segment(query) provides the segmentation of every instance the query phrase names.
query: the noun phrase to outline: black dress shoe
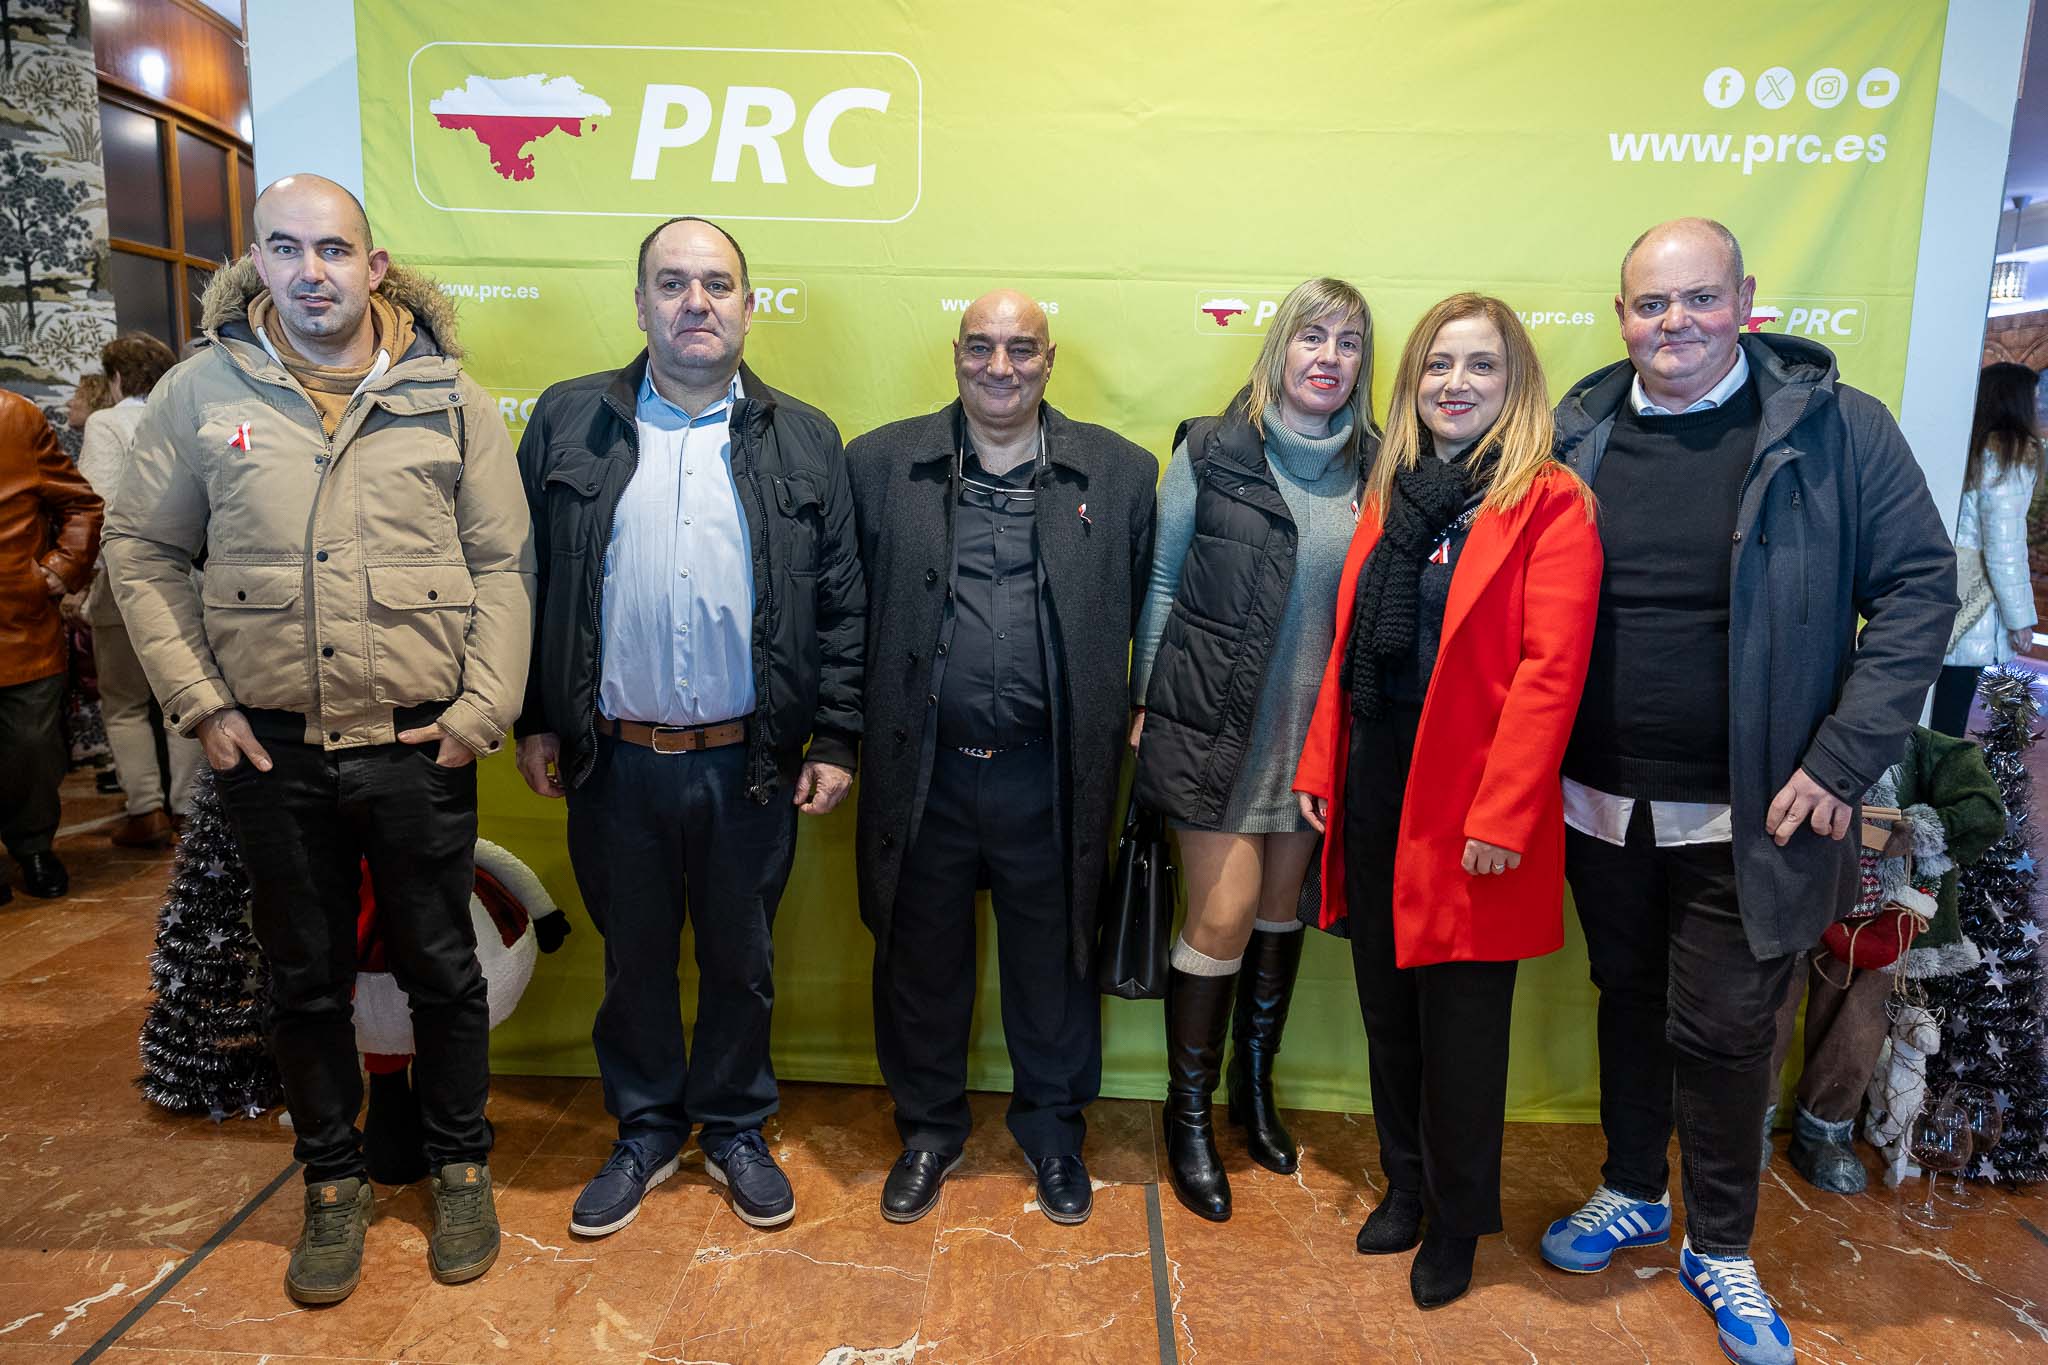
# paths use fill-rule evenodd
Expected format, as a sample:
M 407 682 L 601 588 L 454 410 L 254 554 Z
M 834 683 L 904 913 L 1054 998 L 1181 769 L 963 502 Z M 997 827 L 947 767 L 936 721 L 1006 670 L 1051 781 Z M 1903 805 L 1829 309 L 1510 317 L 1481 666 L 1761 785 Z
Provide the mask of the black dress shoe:
M 51 851 L 30 854 L 18 860 L 22 870 L 21 887 L 30 895 L 44 899 L 62 898 L 69 890 L 69 876 L 62 862 Z
M 1424 1238 L 1411 1266 L 1411 1295 L 1418 1308 L 1428 1310 L 1444 1306 L 1463 1296 L 1470 1288 L 1477 1241 L 1476 1237 L 1458 1237 L 1432 1233 Z
M 1082 1158 L 1076 1154 L 1043 1157 L 1034 1163 L 1037 1180 L 1038 1201 L 1043 1212 L 1052 1222 L 1069 1225 L 1084 1222 L 1092 1212 L 1092 1191 L 1090 1179 Z
M 1367 1218 L 1357 1235 L 1356 1246 L 1360 1254 L 1375 1255 L 1401 1253 L 1415 1248 L 1422 1239 L 1423 1203 L 1419 1193 L 1391 1187 L 1385 1196 Z
M 906 1149 L 892 1168 L 885 1181 L 881 1198 L 881 1210 L 886 1220 L 898 1223 L 914 1222 L 926 1214 L 937 1204 L 945 1178 L 962 1162 L 961 1153 L 950 1156 L 924 1150 Z

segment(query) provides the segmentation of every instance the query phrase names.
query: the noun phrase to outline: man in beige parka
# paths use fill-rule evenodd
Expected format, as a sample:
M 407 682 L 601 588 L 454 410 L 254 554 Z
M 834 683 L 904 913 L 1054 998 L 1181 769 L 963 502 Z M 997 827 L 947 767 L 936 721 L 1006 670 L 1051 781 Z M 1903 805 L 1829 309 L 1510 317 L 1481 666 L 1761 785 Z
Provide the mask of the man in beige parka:
M 527 508 L 508 434 L 492 402 L 459 367 L 451 307 L 431 282 L 390 264 L 354 195 L 330 181 L 304 174 L 277 181 L 256 200 L 250 256 L 217 274 L 203 301 L 206 345 L 154 387 L 105 539 L 110 578 L 134 645 L 170 726 L 201 741 L 248 871 L 254 929 L 270 963 L 271 1035 L 307 1179 L 305 1228 L 286 1272 L 286 1290 L 301 1303 L 337 1302 L 355 1287 L 374 1201 L 354 1120 L 363 1097 L 352 1018 L 359 880 L 366 863 L 392 971 L 409 998 L 416 1042 L 414 1074 L 433 1189 L 432 1273 L 450 1284 L 483 1274 L 499 1243 L 489 1175 L 487 1003 L 469 911 L 476 829 L 475 758 L 498 749 L 521 703 L 530 642 L 534 565 Z

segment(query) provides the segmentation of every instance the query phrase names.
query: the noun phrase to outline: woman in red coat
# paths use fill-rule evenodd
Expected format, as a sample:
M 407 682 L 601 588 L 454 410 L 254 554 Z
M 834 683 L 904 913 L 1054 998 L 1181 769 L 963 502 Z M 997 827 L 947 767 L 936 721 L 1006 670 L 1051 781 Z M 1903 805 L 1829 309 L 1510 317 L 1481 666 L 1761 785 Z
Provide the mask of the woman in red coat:
M 1462 293 L 1434 306 L 1409 336 L 1395 381 L 1393 409 L 1341 579 L 1335 641 L 1294 785 L 1309 821 L 1324 832 L 1321 926 L 1346 921 L 1368 1041 L 1372 1103 L 1388 1193 L 1359 1232 L 1361 1253 L 1419 1250 L 1411 1269 L 1411 1293 L 1424 1309 L 1451 1302 L 1469 1287 L 1477 1237 L 1501 1230 L 1499 1183 L 1512 999 L 1517 962 L 1561 947 L 1564 830 L 1559 769 L 1586 672 L 1603 561 L 1589 491 L 1551 455 L 1553 428 L 1540 363 L 1515 313 L 1497 299 Z

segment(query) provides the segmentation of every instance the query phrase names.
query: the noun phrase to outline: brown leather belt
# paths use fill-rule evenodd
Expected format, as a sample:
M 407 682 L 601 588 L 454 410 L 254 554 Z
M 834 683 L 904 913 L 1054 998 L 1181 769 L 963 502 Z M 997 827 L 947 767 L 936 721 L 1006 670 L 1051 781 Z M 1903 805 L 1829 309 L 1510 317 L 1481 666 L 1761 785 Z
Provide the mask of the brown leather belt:
M 600 715 L 596 720 L 599 733 L 664 754 L 684 753 L 744 743 L 746 736 L 746 721 L 742 719 L 705 725 L 685 727 L 650 725 L 634 721 L 611 719 Z

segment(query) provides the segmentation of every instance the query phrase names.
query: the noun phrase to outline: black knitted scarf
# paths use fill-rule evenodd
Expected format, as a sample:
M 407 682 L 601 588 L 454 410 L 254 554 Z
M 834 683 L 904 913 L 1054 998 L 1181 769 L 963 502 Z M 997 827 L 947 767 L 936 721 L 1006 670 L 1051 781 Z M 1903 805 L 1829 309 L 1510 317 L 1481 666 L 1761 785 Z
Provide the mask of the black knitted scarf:
M 1426 558 L 1467 503 L 1471 489 L 1469 468 L 1436 457 L 1426 434 L 1418 463 L 1394 475 L 1379 540 L 1360 570 L 1347 655 L 1339 678 L 1349 695 L 1352 715 L 1361 720 L 1378 720 L 1386 713 L 1385 677 L 1417 647 L 1419 583 Z

